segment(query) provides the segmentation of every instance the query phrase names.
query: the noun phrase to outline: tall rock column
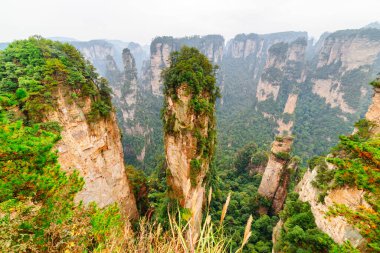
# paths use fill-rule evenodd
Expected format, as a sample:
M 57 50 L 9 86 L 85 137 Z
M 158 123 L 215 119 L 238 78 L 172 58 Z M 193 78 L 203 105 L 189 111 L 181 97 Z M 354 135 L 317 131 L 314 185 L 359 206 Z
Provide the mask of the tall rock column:
M 47 115 L 48 121 L 58 122 L 63 127 L 61 133 L 62 139 L 58 142 L 56 146 L 59 156 L 58 160 L 63 170 L 69 172 L 77 169 L 83 178 L 85 183 L 84 188 L 76 196 L 76 201 L 82 201 L 86 204 L 95 201 L 101 208 L 116 202 L 120 205 L 122 211 L 131 218 L 137 218 L 138 214 L 136 204 L 124 166 L 123 151 L 120 139 L 120 134 L 115 115 L 113 111 L 108 118 L 101 118 L 90 124 L 85 116 L 91 111 L 92 100 L 88 99 L 81 101 L 84 105 L 83 107 L 76 103 L 68 101 L 66 87 L 59 87 L 56 98 L 57 105 L 56 109 Z
M 184 47 L 178 52 L 172 53 L 170 57 L 170 67 L 163 71 L 165 103 L 162 116 L 164 125 L 164 137 L 166 161 L 169 172 L 168 182 L 172 190 L 172 195 L 182 207 L 187 209 L 192 213 L 189 222 L 188 238 L 190 245 L 194 245 L 199 235 L 199 231 L 202 218 L 202 208 L 205 191 L 205 184 L 204 180 L 207 173 L 214 154 L 215 140 L 215 101 L 219 93 L 218 89 L 215 85 L 215 69 L 206 57 L 194 48 Z
M 258 193 L 268 201 L 270 202 L 270 209 L 273 213 L 277 214 L 281 211 L 287 195 L 287 190 L 290 178 L 290 170 L 297 167 L 297 160 L 291 160 L 290 152 L 293 141 L 293 138 L 288 136 L 278 136 L 272 144 L 271 153 L 260 184 L 258 191 Z M 268 207 L 264 206 L 261 206 L 259 211 L 262 213 L 268 213 Z

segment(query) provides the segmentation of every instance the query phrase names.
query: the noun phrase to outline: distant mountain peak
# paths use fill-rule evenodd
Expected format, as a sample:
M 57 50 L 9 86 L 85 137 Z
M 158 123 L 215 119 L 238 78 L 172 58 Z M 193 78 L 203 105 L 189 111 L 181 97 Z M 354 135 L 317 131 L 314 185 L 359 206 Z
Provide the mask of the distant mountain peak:
M 374 21 L 376 22 L 372 22 L 367 25 L 362 28 L 364 29 L 372 28 L 379 29 L 380 29 L 380 22 L 378 21 Z

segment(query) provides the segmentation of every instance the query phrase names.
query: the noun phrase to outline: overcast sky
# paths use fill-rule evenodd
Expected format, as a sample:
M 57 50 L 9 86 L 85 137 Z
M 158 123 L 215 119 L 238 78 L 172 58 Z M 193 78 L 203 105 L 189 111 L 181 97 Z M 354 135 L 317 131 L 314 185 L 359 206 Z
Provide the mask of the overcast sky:
M 233 0 L 69 0 L 0 0 L 0 41 L 9 41 L 22 38 L 37 34 L 45 37 L 60 36 L 72 37 L 81 40 L 98 39 L 102 38 L 149 43 L 156 36 L 165 35 L 180 36 L 214 34 L 222 34 L 228 39 L 239 33 L 267 33 L 292 30 L 297 31 L 305 31 L 317 38 L 322 32 L 350 28 L 359 28 L 371 22 L 380 20 L 380 0 Z

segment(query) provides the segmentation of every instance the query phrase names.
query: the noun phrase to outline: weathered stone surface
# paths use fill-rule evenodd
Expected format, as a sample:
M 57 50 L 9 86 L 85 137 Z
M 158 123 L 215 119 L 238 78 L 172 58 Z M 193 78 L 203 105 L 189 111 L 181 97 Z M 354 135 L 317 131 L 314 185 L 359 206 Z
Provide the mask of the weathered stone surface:
M 267 100 L 271 98 L 276 101 L 279 93 L 281 84 L 285 81 L 293 82 L 295 87 L 296 84 L 304 82 L 305 77 L 302 67 L 305 62 L 306 50 L 307 42 L 303 39 L 298 39 L 290 43 L 281 42 L 273 45 L 269 48 L 268 55 L 262 74 L 257 87 L 256 97 L 259 102 Z
M 290 93 L 287 100 L 283 113 L 293 114 L 295 110 L 297 102 L 298 96 L 298 94 L 296 94 Z
M 293 139 L 289 137 L 283 137 L 283 140 L 275 140 L 272 144 L 271 153 L 260 184 L 258 191 L 260 195 L 271 201 L 271 208 L 274 213 L 281 211 L 287 195 L 287 188 L 289 181 L 290 177 L 289 168 L 292 166 L 296 166 L 296 164 L 289 163 L 289 161 L 283 160 L 276 157 L 275 154 L 281 152 L 289 153 L 293 142 Z M 268 210 L 262 208 L 261 211 L 265 214 Z
M 380 88 L 375 88 L 375 92 L 372 99 L 372 103 L 369 108 L 367 113 L 366 114 L 366 119 L 367 119 L 376 123 L 378 125 L 374 128 L 376 129 L 373 129 L 374 133 L 380 133 Z
M 143 78 L 143 82 L 147 84 L 150 88 L 152 93 L 156 96 L 161 96 L 162 92 L 161 71 L 168 66 L 169 57 L 171 52 L 180 50 L 182 46 L 186 45 L 195 47 L 208 57 L 208 59 L 214 63 L 218 63 L 222 61 L 224 49 L 224 38 L 219 35 L 208 35 L 203 37 L 198 36 L 181 38 L 165 37 L 158 37 L 151 43 L 151 54 L 148 66 L 144 71 Z
M 316 64 L 315 69 L 317 76 L 311 80 L 313 84 L 312 92 L 322 98 L 333 108 L 338 107 L 342 112 L 352 114 L 356 112 L 358 108 L 354 108 L 350 106 L 345 96 L 348 91 L 344 91 L 345 83 L 344 76 L 351 71 L 363 72 L 367 75 L 371 73 L 373 65 L 380 55 L 380 41 L 375 39 L 371 39 L 369 32 L 365 33 L 365 30 L 348 32 L 346 36 L 343 31 L 337 32 L 329 36 L 324 40 L 320 50 L 316 57 Z M 358 85 L 362 95 L 356 99 L 361 100 L 367 97 L 364 95 L 370 91 L 370 87 Z M 374 30 L 373 33 L 380 33 Z M 364 84 L 367 81 L 363 80 Z
M 348 240 L 353 246 L 357 247 L 367 242 L 365 240 L 356 229 L 345 220 L 345 218 L 340 216 L 336 217 L 327 217 L 326 214 L 331 206 L 335 204 L 344 204 L 348 207 L 354 209 L 361 205 L 368 205 L 364 199 L 364 192 L 361 190 L 350 188 L 337 189 L 330 192 L 328 194 L 325 198 L 325 203 L 318 202 L 319 191 L 311 185 L 317 174 L 317 167 L 313 170 L 308 170 L 305 174 L 303 178 L 297 186 L 295 191 L 298 191 L 300 200 L 310 203 L 312 213 L 313 213 L 317 227 L 322 231 L 327 234 L 336 242 L 340 244 Z M 333 169 L 333 166 L 329 165 L 329 169 Z
M 155 48 L 155 52 L 151 52 L 150 65 L 150 74 L 151 76 L 150 83 L 153 95 L 162 95 L 161 86 L 161 72 L 163 68 L 168 67 L 168 62 L 170 54 L 171 53 L 173 49 L 171 45 L 160 43 L 154 44 Z
M 360 235 L 359 231 L 346 221 L 348 220 L 341 216 L 334 217 L 326 216 L 326 214 L 333 205 L 338 204 L 342 204 L 353 210 L 355 210 L 361 207 L 372 208 L 366 201 L 364 195 L 364 191 L 356 188 L 348 187 L 340 188 L 329 191 L 325 199 L 324 203 L 319 202 L 319 191 L 311 184 L 317 177 L 318 166 L 312 170 L 309 169 L 304 175 L 302 179 L 296 187 L 296 191 L 298 191 L 300 200 L 308 202 L 311 206 L 311 210 L 314 216 L 317 225 L 319 229 L 329 235 L 337 243 L 341 244 L 348 240 L 354 246 L 360 248 L 368 242 Z M 380 120 L 380 89 L 376 88 L 374 94 L 372 103 L 367 112 L 366 117 L 369 120 L 379 124 Z M 336 169 L 332 164 L 327 163 L 330 170 Z M 379 133 L 380 131 L 379 127 L 375 127 L 374 133 Z
M 170 184 L 176 199 L 178 199 L 181 205 L 191 211 L 192 216 L 189 222 L 190 227 L 189 231 L 191 240 L 195 242 L 199 235 L 200 228 L 202 217 L 202 209 L 205 190 L 203 181 L 209 168 L 209 159 L 201 159 L 197 151 L 197 139 L 193 133 L 196 121 L 203 126 L 200 130 L 201 136 L 207 136 L 210 125 L 208 117 L 202 117 L 195 119 L 195 115 L 188 105 L 191 98 L 187 90 L 187 85 L 183 85 L 177 90 L 178 100 L 174 101 L 171 97 L 167 97 L 167 111 L 166 115 L 175 115 L 175 124 L 174 129 L 175 133 L 165 133 L 165 139 L 164 137 L 166 160 L 167 166 L 170 171 L 169 184 Z M 201 169 L 195 177 L 195 182 L 191 182 L 191 166 L 190 164 L 193 159 L 200 159 L 201 163 Z
M 275 246 L 277 242 L 281 235 L 281 230 L 283 225 L 283 221 L 280 219 L 276 225 L 273 229 L 272 236 L 272 242 L 273 244 L 272 253 L 281 253 L 281 252 L 275 249 Z
M 59 157 L 58 159 L 62 169 L 69 173 L 77 169 L 85 182 L 84 188 L 76 195 L 76 201 L 82 201 L 86 204 L 94 201 L 101 207 L 117 202 L 126 215 L 135 218 L 137 214 L 135 199 L 131 190 L 125 170 L 123 156 L 123 150 L 121 145 L 119 129 L 116 122 L 115 115 L 112 113 L 110 117 L 106 119 L 101 119 L 93 123 L 89 124 L 85 116 L 90 111 L 91 105 L 90 98 L 77 103 L 84 102 L 84 106 L 80 106 L 75 102 L 69 102 L 67 98 L 67 90 L 62 87 L 58 89 L 56 110 L 47 116 L 48 121 L 58 121 L 63 128 L 61 134 L 62 138 L 56 145 Z

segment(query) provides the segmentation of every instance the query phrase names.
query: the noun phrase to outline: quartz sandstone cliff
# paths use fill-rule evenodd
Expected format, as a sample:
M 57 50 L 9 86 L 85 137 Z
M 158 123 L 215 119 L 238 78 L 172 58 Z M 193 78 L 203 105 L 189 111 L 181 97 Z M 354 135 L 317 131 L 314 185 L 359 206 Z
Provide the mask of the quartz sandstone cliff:
M 123 151 L 120 139 L 120 134 L 114 113 L 107 118 L 101 118 L 94 122 L 89 123 L 85 116 L 91 111 L 91 100 L 88 98 L 82 99 L 85 101 L 71 101 L 69 97 L 69 91 L 64 87 L 59 87 L 57 95 L 57 107 L 55 111 L 48 114 L 46 120 L 59 122 L 63 128 L 61 134 L 62 138 L 56 145 L 59 157 L 58 159 L 62 169 L 70 173 L 74 170 L 78 170 L 85 182 L 84 188 L 76 195 L 76 201 L 82 201 L 86 204 L 94 201 L 101 207 L 117 202 L 126 215 L 132 218 L 137 217 L 137 210 L 135 200 L 129 184 L 124 165 Z
M 283 137 L 277 137 L 275 141 L 272 144 L 271 153 L 262 178 L 258 191 L 259 194 L 270 202 L 270 210 L 266 207 L 261 206 L 259 212 L 263 214 L 270 212 L 277 214 L 281 211 L 287 195 L 287 190 L 290 178 L 290 169 L 296 167 L 297 163 L 290 160 L 290 156 L 289 153 L 293 142 L 293 138 L 287 136 Z M 278 154 L 287 154 L 288 157 L 282 157 Z
M 259 102 L 267 100 L 271 98 L 275 101 L 277 100 L 281 86 L 292 83 L 292 86 L 283 88 L 290 90 L 297 90 L 297 84 L 302 84 L 305 80 L 304 71 L 306 46 L 307 44 L 306 40 L 301 38 L 289 43 L 282 42 L 275 44 L 269 48 L 269 51 L 264 68 L 263 73 L 258 83 L 256 97 Z
M 374 134 L 379 134 L 380 132 L 380 88 L 376 88 L 374 89 L 375 91 L 372 99 L 372 103 L 369 108 L 367 113 L 366 114 L 366 119 L 373 122 L 377 125 L 373 130 Z
M 340 216 L 335 217 L 327 216 L 325 215 L 334 204 L 342 204 L 353 210 L 357 209 L 361 207 L 372 208 L 365 200 L 365 192 L 356 188 L 350 187 L 346 187 L 330 190 L 325 198 L 323 203 L 319 201 L 319 190 L 313 186 L 312 182 L 316 180 L 318 170 L 318 166 L 312 170 L 309 169 L 304 175 L 302 179 L 297 186 L 295 190 L 299 193 L 299 199 L 309 203 L 317 226 L 321 231 L 329 235 L 337 243 L 342 244 L 346 241 L 349 241 L 354 247 L 364 250 L 364 247 L 367 242 L 360 234 L 358 230 L 348 223 L 344 217 Z M 379 126 L 380 120 L 380 89 L 375 87 L 375 92 L 370 106 L 366 115 L 366 119 L 374 122 L 378 125 L 372 130 L 374 134 L 379 134 L 380 130 Z M 281 226 L 281 220 L 273 233 L 273 243 L 277 240 L 279 236 L 278 232 Z M 333 165 L 327 162 L 328 169 L 331 170 L 335 169 Z
M 153 40 L 150 47 L 150 60 L 147 67 L 144 71 L 143 76 L 143 81 L 147 87 L 150 87 L 151 92 L 156 96 L 162 95 L 162 83 L 160 77 L 162 69 L 167 68 L 169 63 L 168 61 L 171 52 L 180 50 L 183 45 L 190 45 L 197 48 L 201 52 L 213 63 L 217 63 L 222 62 L 224 45 L 224 38 L 219 35 L 208 35 L 201 37 L 197 36 L 181 38 L 165 37 L 158 37 Z
M 199 134 L 206 139 L 214 127 L 214 123 L 206 116 L 196 116 L 190 107 L 190 103 L 191 96 L 188 92 L 186 83 L 177 90 L 178 99 L 174 101 L 171 97 L 167 97 L 167 111 L 165 115 L 166 120 L 175 117 L 173 128 L 173 132 L 166 132 L 164 140 L 165 144 L 165 150 L 167 166 L 170 171 L 170 175 L 168 180 L 173 192 L 175 198 L 178 199 L 181 206 L 190 210 L 192 216 L 190 220 L 190 232 L 193 242 L 197 240 L 199 233 L 202 217 L 202 208 L 205 194 L 204 179 L 209 168 L 210 158 L 202 159 L 201 154 L 197 154 L 198 138 L 194 134 L 195 128 L 201 126 Z M 191 163 L 196 160 L 200 162 L 198 170 Z
M 319 51 L 315 57 L 313 67 L 314 70 L 310 73 L 310 79 L 312 86 L 312 92 L 318 96 L 324 99 L 326 104 L 333 108 L 338 108 L 344 113 L 353 114 L 357 112 L 361 104 L 366 103 L 370 97 L 371 89 L 367 84 L 373 77 L 373 73 L 376 62 L 380 57 L 380 30 L 374 29 L 356 30 L 339 31 L 332 34 L 325 38 Z M 356 96 L 352 97 L 353 91 Z M 352 86 L 354 82 L 355 87 Z

